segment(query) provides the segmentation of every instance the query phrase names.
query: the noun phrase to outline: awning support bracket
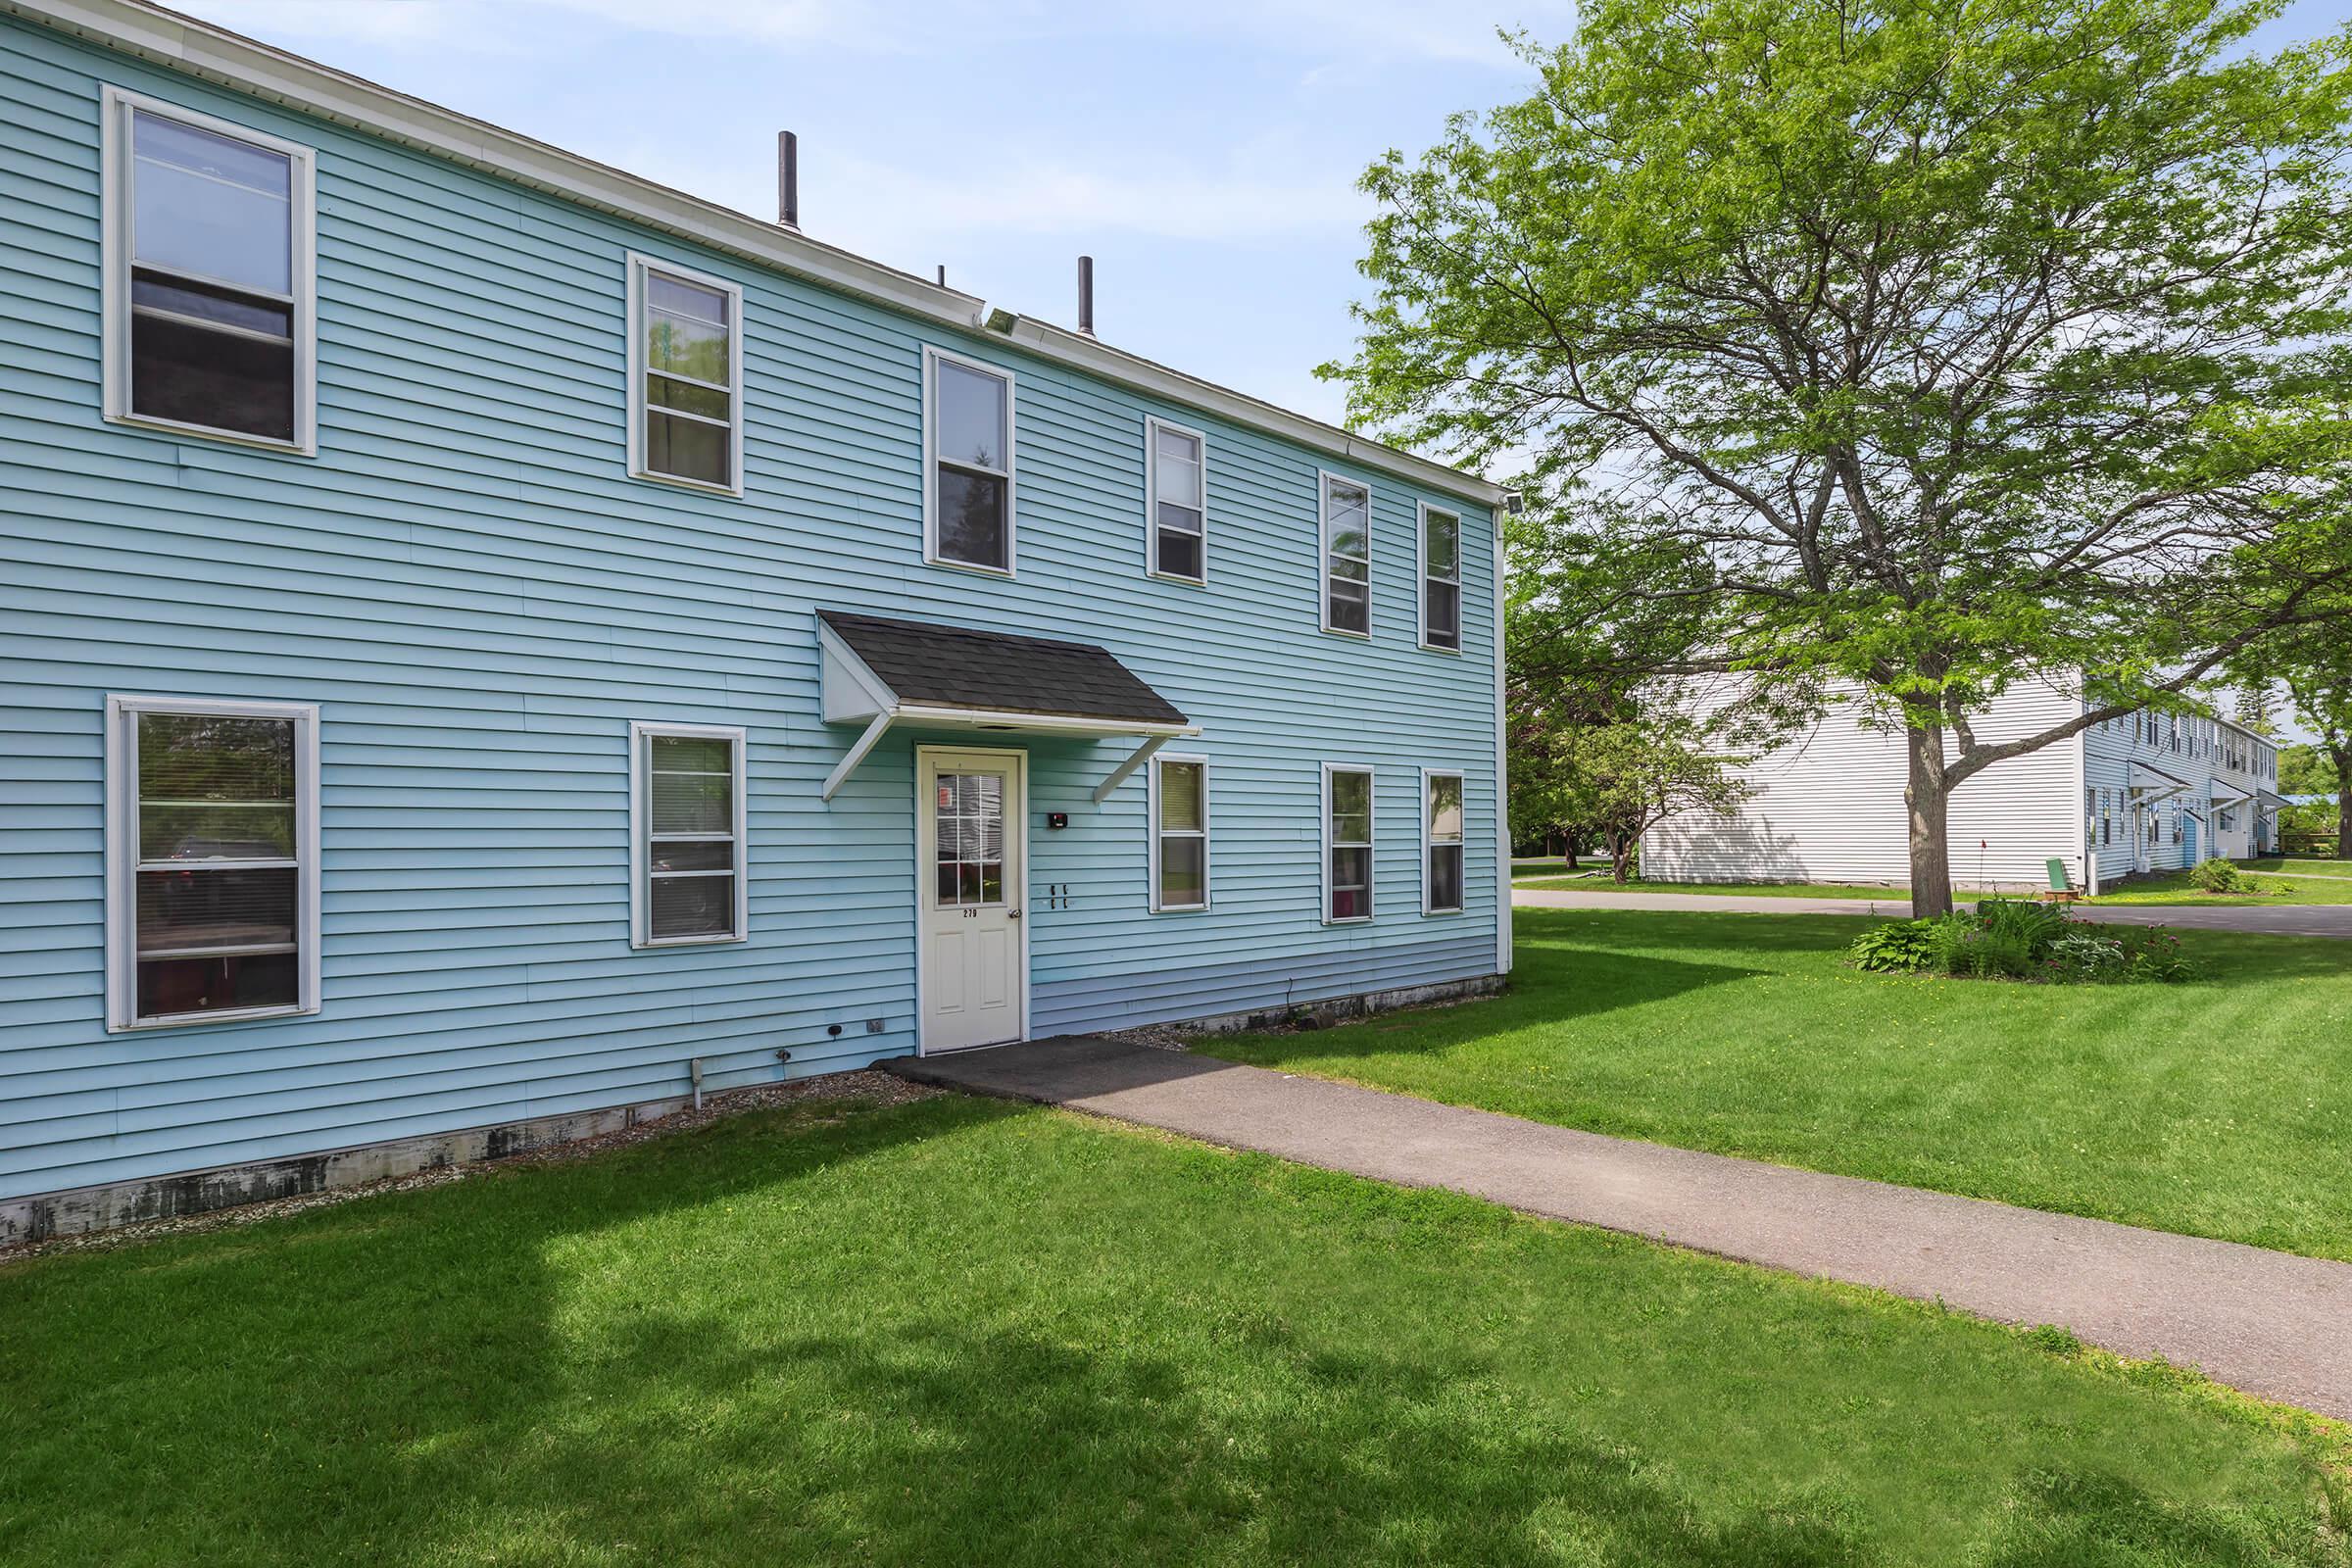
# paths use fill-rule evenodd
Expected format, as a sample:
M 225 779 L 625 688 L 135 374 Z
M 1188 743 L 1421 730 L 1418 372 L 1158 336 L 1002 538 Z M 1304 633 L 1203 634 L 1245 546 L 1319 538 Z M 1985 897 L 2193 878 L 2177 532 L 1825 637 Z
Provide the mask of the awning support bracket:
M 837 791 L 855 771 L 879 741 L 898 715 L 892 711 L 886 710 L 876 714 L 841 760 L 828 775 L 822 787 L 821 799 L 829 802 Z
M 1093 801 L 1098 806 L 1102 805 L 1112 792 L 1172 738 L 1164 735 L 1149 737 L 1139 748 L 1102 781 L 1093 792 Z

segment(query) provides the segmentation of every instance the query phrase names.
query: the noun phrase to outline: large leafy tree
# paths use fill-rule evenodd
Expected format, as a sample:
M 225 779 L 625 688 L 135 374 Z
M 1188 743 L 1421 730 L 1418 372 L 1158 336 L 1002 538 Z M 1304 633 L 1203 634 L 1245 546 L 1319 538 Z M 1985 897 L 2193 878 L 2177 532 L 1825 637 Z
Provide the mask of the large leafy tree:
M 1569 44 L 1528 52 L 1540 89 L 1477 122 L 1464 116 L 1417 162 L 1392 153 L 1364 181 L 1382 203 L 1363 269 L 1374 286 L 1355 358 L 1340 366 L 1357 421 L 1486 464 L 1520 464 L 1550 516 L 1574 520 L 1604 600 L 1647 604 L 1690 631 L 1678 668 L 1731 670 L 1793 703 L 1854 692 L 1906 740 L 1913 898 L 1922 913 L 1949 907 L 1949 795 L 1984 769 L 2148 703 L 2171 706 L 2229 659 L 2317 614 L 2314 595 L 2352 574 L 2346 523 L 2327 500 L 2352 476 L 2346 454 L 2349 48 L 2341 38 L 2263 55 L 2247 39 L 2280 0 L 1594 0 Z M 1986 741 L 1975 724 L 2005 686 L 2033 676 L 2081 687 L 2083 711 L 2034 735 Z
M 2265 640 L 2241 665 L 2245 676 L 2260 683 L 2275 682 L 2285 690 L 2297 719 L 2317 737 L 2317 751 L 2327 767 L 2312 769 L 2314 787 L 2325 777 L 2336 798 L 2336 855 L 2352 860 L 2352 592 L 2338 599 L 2335 612 Z M 2285 756 L 2281 756 L 2280 789 L 2287 793 L 2321 793 L 2317 787 L 2298 790 L 2288 782 Z

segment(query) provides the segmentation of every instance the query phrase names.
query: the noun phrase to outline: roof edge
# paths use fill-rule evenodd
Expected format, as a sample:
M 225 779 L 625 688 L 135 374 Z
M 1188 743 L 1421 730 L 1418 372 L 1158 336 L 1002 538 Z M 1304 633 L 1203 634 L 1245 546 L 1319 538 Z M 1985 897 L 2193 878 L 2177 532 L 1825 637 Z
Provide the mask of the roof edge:
M 1490 480 L 1199 378 L 1039 318 L 1018 315 L 1006 336 L 1021 347 L 1137 390 L 1180 402 L 1285 438 L 1336 458 L 1415 481 L 1491 507 L 1500 505 L 1510 491 Z
M 377 83 L 144 0 L 0 0 L 0 13 L 390 141 L 915 316 L 963 329 L 985 331 L 985 300 Z M 1008 335 L 1029 352 L 1348 461 L 1493 507 L 1509 493 L 1490 480 L 1360 436 L 1023 315 Z
M 923 317 L 967 328 L 979 327 L 984 301 L 840 248 L 384 86 L 196 19 L 137 0 L 0 0 L 0 13 L 372 135 Z

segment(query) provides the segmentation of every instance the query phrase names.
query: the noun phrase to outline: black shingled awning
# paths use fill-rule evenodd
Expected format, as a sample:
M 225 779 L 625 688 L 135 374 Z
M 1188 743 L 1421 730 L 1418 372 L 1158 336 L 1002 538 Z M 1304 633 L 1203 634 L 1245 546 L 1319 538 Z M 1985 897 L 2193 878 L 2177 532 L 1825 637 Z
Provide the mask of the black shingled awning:
M 824 719 L 830 723 L 863 723 L 866 728 L 824 783 L 823 795 L 828 801 L 893 723 L 1063 736 L 1139 736 L 1144 744 L 1096 788 L 1098 804 L 1170 738 L 1199 733 L 1199 726 L 1100 646 L 826 610 L 818 612 Z
M 1182 727 L 1190 725 L 1184 714 L 1100 646 L 828 611 L 818 616 L 905 705 Z

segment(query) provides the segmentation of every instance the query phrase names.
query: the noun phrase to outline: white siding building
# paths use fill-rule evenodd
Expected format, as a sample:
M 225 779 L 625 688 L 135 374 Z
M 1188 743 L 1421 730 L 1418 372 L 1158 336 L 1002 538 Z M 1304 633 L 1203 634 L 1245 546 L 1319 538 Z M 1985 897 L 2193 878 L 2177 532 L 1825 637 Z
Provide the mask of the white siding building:
M 2272 851 L 2277 841 L 2277 752 L 2272 743 L 2231 721 L 2143 713 L 2103 721 L 2079 735 L 1990 766 L 1955 789 L 1946 817 L 1952 875 L 1958 887 L 2044 887 L 2048 858 L 2060 858 L 2080 886 L 2094 859 L 2099 880 L 2184 867 L 2215 855 L 2241 859 Z M 1690 812 L 1657 825 L 1642 841 L 1642 870 L 1644 880 L 1703 882 L 1798 881 L 1905 885 L 1909 877 L 1903 737 L 1866 720 L 1857 703 L 1838 707 L 1803 735 L 1736 768 L 1757 791 L 1730 819 Z M 1974 722 L 1979 738 L 1995 743 L 2047 729 L 2082 711 L 2080 697 L 2045 684 L 2021 682 Z

